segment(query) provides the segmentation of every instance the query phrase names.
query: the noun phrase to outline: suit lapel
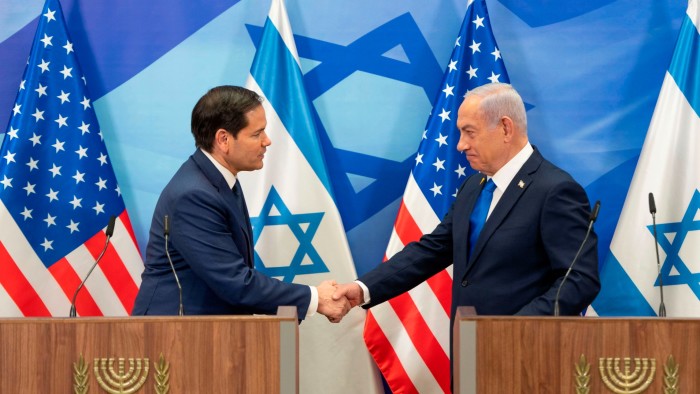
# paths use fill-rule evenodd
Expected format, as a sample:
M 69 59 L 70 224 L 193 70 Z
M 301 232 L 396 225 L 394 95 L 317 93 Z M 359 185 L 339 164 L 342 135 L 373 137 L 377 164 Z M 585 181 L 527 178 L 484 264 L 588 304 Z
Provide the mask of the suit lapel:
M 462 261 L 466 265 L 468 254 L 468 248 L 470 225 L 470 215 L 473 210 L 483 185 L 481 181 L 485 177 L 478 173 L 472 175 L 464 182 L 457 195 L 457 200 L 454 205 L 453 220 L 452 224 L 453 232 L 453 241 L 460 246 L 454 248 L 454 262 Z
M 481 253 L 490 238 L 499 227 L 508 215 L 514 208 L 522 195 L 534 180 L 534 174 L 537 170 L 542 162 L 543 158 L 536 148 L 532 154 L 519 171 L 508 186 L 489 217 L 484 226 L 467 265 L 467 270 L 469 270 Z
M 254 261 L 252 235 L 252 230 L 250 227 L 250 222 L 245 216 L 237 207 L 238 205 L 232 191 L 228 186 L 224 177 L 209 159 L 199 149 L 198 148 L 192 156 L 192 158 L 205 176 L 217 190 L 226 203 L 229 210 L 233 215 L 242 233 L 246 248 L 247 256 L 246 263 L 252 268 Z

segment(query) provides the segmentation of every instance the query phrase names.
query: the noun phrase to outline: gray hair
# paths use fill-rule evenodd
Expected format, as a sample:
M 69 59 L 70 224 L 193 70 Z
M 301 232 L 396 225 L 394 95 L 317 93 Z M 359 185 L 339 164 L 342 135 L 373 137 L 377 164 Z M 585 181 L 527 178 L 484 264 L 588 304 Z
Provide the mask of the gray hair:
M 523 100 L 516 90 L 510 84 L 502 83 L 490 83 L 481 86 L 469 91 L 465 97 L 476 96 L 481 98 L 480 108 L 490 127 L 495 127 L 503 116 L 511 118 L 516 126 L 525 134 L 527 134 L 527 121 L 526 112 Z

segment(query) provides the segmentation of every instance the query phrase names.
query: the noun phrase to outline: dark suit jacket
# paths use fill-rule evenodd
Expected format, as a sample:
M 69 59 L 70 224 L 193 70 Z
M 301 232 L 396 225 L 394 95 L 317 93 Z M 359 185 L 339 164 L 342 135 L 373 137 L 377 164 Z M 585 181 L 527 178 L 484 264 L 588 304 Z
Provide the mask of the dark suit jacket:
M 300 319 L 305 317 L 310 301 L 310 289 L 306 286 L 283 282 L 266 276 L 253 268 L 252 233 L 246 231 L 250 224 L 236 204 L 234 197 L 224 178 L 212 162 L 198 149 L 181 167 L 164 189 L 157 203 L 152 221 L 142 281 L 132 313 L 134 315 L 173 315 L 178 313 L 179 298 L 176 283 L 166 255 L 163 225 L 164 216 L 169 214 L 170 222 L 169 252 L 182 286 L 184 309 L 185 315 L 218 314 L 274 314 L 279 305 L 295 305 Z
M 559 284 L 578 250 L 587 230 L 590 208 L 585 191 L 571 176 L 544 159 L 536 149 L 513 179 L 489 217 L 475 246 L 473 255 L 468 261 L 469 239 L 469 218 L 481 188 L 482 175 L 476 174 L 468 178 L 462 186 L 450 211 L 432 233 L 423 236 L 419 242 L 411 243 L 390 259 L 359 279 L 369 288 L 371 300 L 366 308 L 383 302 L 409 290 L 454 262 L 453 273 L 452 320 L 457 306 L 474 306 L 479 315 L 552 315 L 555 295 Z M 561 292 L 560 312 L 563 316 L 581 313 L 594 299 L 600 288 L 598 273 L 597 236 L 592 233 Z

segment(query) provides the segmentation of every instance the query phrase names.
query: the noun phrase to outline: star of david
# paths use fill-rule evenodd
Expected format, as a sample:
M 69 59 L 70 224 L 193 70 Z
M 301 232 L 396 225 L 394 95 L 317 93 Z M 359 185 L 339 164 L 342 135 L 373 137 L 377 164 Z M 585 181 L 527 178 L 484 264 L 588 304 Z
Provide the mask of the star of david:
M 370 31 L 347 45 L 343 45 L 294 34 L 299 56 L 317 62 L 316 66 L 303 76 L 308 98 L 312 102 L 356 72 L 363 72 L 421 87 L 429 100 L 433 99 L 440 88 L 437 83 L 443 74 L 442 67 L 435 57 L 430 46 L 410 13 L 405 13 Z M 329 136 L 313 105 L 311 111 L 318 127 L 319 137 L 335 192 L 339 210 L 347 232 L 381 210 L 401 196 L 414 161 L 413 155 L 400 162 L 336 148 L 332 145 Z M 353 188 L 347 174 L 353 174 L 375 179 L 373 183 L 357 192 Z M 263 26 L 247 25 L 246 27 L 253 43 L 257 46 L 262 35 Z M 385 54 L 396 47 L 402 47 L 407 60 L 393 59 Z
M 254 250 L 256 269 L 269 276 L 281 277 L 284 282 L 292 282 L 297 275 L 302 275 L 329 272 L 329 270 L 313 245 L 312 241 L 325 213 L 321 212 L 298 214 L 292 214 L 273 185 L 268 195 L 258 217 L 251 217 L 251 223 L 253 227 L 253 245 L 257 243 L 265 227 L 270 226 L 288 226 L 298 242 L 298 246 L 288 266 L 267 267 L 258 252 Z M 312 264 L 301 264 L 307 255 Z M 279 214 L 271 214 L 274 206 Z
M 699 262 L 686 262 L 681 258 L 680 251 L 689 232 L 700 230 L 700 220 L 696 219 L 696 215 L 700 209 L 700 192 L 696 190 L 683 217 L 680 222 L 674 222 L 657 225 L 658 239 L 659 246 L 663 249 L 667 256 L 662 265 L 660 275 L 664 286 L 684 285 L 688 285 L 700 300 L 700 273 L 692 272 L 688 265 L 693 263 L 697 264 Z M 653 226 L 646 226 L 653 235 Z M 659 278 L 656 279 L 655 286 L 659 286 Z M 678 273 L 671 274 L 673 267 Z

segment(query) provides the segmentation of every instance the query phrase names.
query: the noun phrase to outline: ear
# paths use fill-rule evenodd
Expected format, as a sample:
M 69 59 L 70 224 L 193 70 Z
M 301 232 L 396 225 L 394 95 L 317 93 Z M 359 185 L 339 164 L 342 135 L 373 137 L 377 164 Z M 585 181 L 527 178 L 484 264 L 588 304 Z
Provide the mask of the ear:
M 213 147 L 215 149 L 224 152 L 228 152 L 228 139 L 233 137 L 224 129 L 218 129 L 215 133 Z
M 514 137 L 515 130 L 514 128 L 514 124 L 511 118 L 507 117 L 508 116 L 503 116 L 500 121 L 503 130 L 503 134 L 504 142 L 510 142 Z

